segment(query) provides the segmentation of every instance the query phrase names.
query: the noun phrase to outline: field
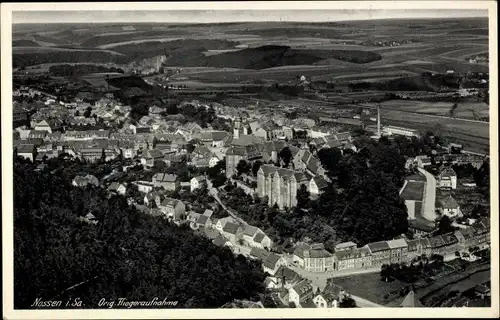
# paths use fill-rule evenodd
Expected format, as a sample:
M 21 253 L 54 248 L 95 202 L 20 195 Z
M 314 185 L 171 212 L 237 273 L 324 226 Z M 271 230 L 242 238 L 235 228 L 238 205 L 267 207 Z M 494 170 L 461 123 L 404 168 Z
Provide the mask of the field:
M 380 104 L 381 108 L 385 110 L 394 110 L 411 112 L 444 116 L 448 115 L 449 112 L 454 103 L 452 102 L 433 102 L 409 100 L 392 100 L 388 101 L 385 101 Z M 473 118 L 473 110 L 480 116 L 489 116 L 489 106 L 483 102 L 458 102 L 457 107 L 454 111 L 454 116 L 458 118 Z M 373 103 L 366 106 L 375 107 Z
M 329 280 L 343 288 L 348 292 L 352 294 L 369 300 L 379 304 L 384 305 L 388 303 L 393 299 L 398 298 L 392 295 L 389 301 L 383 298 L 386 293 L 396 292 L 405 286 L 402 282 L 395 280 L 391 282 L 387 282 L 381 281 L 379 273 L 369 273 L 365 274 L 361 274 L 354 276 L 335 278 Z
M 83 24 L 70 28 L 66 25 L 39 26 L 38 30 L 32 25 L 16 25 L 13 35 L 17 45 L 28 44 L 45 48 L 50 47 L 58 52 L 69 46 L 83 50 L 96 50 L 97 55 L 84 54 L 86 51 L 75 51 L 70 62 L 100 63 L 105 61 L 119 64 L 165 54 L 165 50 L 172 56 L 165 62 L 171 67 L 220 67 L 219 73 L 205 73 L 193 76 L 192 80 L 220 82 L 251 81 L 255 80 L 285 81 L 302 74 L 317 80 L 358 81 L 354 75 L 364 73 L 369 81 L 379 81 L 391 79 L 400 75 L 412 75 L 426 71 L 433 72 L 444 72 L 451 69 L 461 72 L 488 72 L 487 64 L 469 64 L 465 57 L 488 51 L 487 19 L 443 19 L 433 21 L 410 20 L 359 21 L 335 23 L 236 23 L 204 25 L 142 24 L 127 25 Z M 260 47 L 265 45 L 289 46 L 297 59 L 288 58 L 288 62 L 263 64 L 248 60 L 248 56 L 235 50 Z M 59 62 L 60 56 L 51 57 L 49 52 L 26 58 L 35 49 L 23 49 L 17 46 L 13 62 L 25 65 Z M 365 57 L 380 53 L 381 59 L 367 59 L 362 65 L 351 62 L 335 52 L 360 52 L 365 52 Z M 172 49 L 172 44 L 181 39 L 199 42 L 198 46 L 182 46 Z M 370 45 L 372 41 L 399 42 L 396 46 L 380 46 Z M 247 69 L 255 69 L 257 64 L 263 67 L 258 70 L 245 70 L 239 73 L 221 68 L 232 67 Z M 207 40 L 235 42 L 230 45 L 207 45 Z M 122 54 L 127 58 L 122 60 L 115 52 Z

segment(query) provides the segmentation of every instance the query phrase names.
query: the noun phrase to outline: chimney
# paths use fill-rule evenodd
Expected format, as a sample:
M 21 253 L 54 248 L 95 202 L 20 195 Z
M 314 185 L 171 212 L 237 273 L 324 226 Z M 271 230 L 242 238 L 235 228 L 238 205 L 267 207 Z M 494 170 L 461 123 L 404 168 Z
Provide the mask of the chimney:
M 381 135 L 381 125 L 380 121 L 381 123 L 380 114 L 380 104 L 378 104 L 377 107 L 377 135 L 380 139 Z

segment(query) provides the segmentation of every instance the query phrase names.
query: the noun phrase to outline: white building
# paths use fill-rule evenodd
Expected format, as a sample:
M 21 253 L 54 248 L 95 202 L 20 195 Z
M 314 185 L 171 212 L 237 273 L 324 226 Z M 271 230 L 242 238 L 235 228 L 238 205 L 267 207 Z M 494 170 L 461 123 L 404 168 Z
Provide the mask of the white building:
M 450 167 L 446 168 L 442 171 L 441 172 L 438 177 L 438 186 L 439 188 L 448 189 L 453 189 L 453 190 L 457 188 L 457 175 L 455 171 Z
M 418 130 L 401 127 L 393 126 L 384 126 L 382 132 L 383 135 L 401 135 L 409 137 L 419 137 L 420 135 L 419 131 Z

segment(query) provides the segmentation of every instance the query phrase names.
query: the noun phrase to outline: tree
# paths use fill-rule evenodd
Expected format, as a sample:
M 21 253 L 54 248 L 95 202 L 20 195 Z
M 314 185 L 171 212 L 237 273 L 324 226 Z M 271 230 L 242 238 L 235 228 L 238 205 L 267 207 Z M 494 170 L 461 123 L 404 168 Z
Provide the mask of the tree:
M 90 107 L 87 107 L 83 115 L 84 115 L 85 118 L 90 118 L 92 110 L 93 109 L 89 106 Z
M 284 147 L 278 154 L 278 158 L 282 160 L 284 164 L 285 169 L 286 168 L 288 167 L 293 156 L 289 147 Z
M 437 222 L 437 230 L 435 234 L 438 235 L 454 232 L 456 228 L 452 225 L 453 221 L 446 215 L 443 215 Z
M 297 197 L 296 195 L 297 201 L 297 207 L 303 209 L 305 209 L 309 207 L 310 197 L 310 193 L 307 189 L 307 188 L 303 183 L 297 191 Z
M 346 296 L 338 303 L 338 307 L 341 308 L 356 308 L 357 306 L 356 302 L 355 301 L 352 297 L 348 296 Z
M 322 166 L 328 171 L 330 175 L 336 175 L 337 171 L 337 166 L 342 157 L 342 154 L 340 150 L 336 148 L 323 148 L 318 151 L 318 157 L 320 161 Z
M 238 175 L 247 174 L 249 173 L 252 167 L 251 166 L 248 162 L 244 160 L 240 160 L 237 165 L 236 170 L 237 168 Z
M 252 166 L 252 174 L 255 176 L 257 176 L 257 174 L 262 164 L 263 164 L 262 161 L 258 160 L 254 162 Z
M 96 187 L 80 188 L 72 187 L 71 180 L 58 173 L 36 172 L 34 165 L 16 163 L 14 167 L 13 187 L 14 191 L 14 307 L 18 309 L 29 309 L 37 297 L 46 300 L 55 299 L 65 301 L 78 296 L 88 307 L 97 308 L 100 298 L 111 299 L 117 296 L 126 296 L 130 299 L 148 301 L 153 296 L 172 292 L 178 302 L 178 307 L 217 308 L 235 299 L 255 300 L 265 291 L 265 276 L 259 263 L 232 254 L 229 249 L 218 247 L 194 233 L 186 226 L 177 227 L 160 217 L 154 217 L 144 214 L 129 206 L 125 197 L 116 196 L 108 197 L 107 191 Z M 78 218 L 91 212 L 96 216 L 97 225 L 89 224 Z M 182 280 L 174 274 L 183 274 Z M 204 274 L 204 270 L 211 270 L 210 274 Z M 204 261 L 193 265 L 192 261 Z M 204 292 L 200 287 L 208 288 Z M 61 273 L 62 268 L 67 272 Z
M 77 110 L 76 109 L 75 115 L 76 117 L 80 116 L 80 112 Z

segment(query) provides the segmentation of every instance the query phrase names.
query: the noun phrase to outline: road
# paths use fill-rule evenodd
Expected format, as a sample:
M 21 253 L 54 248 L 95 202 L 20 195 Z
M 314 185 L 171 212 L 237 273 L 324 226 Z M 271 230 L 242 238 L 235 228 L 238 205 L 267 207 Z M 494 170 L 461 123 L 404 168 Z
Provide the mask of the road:
M 247 223 L 236 214 L 236 213 L 229 209 L 227 207 L 221 200 L 218 196 L 218 190 L 212 186 L 211 182 L 208 182 L 209 193 L 222 207 L 230 216 L 243 225 L 247 225 Z
M 426 178 L 426 182 L 424 194 L 424 210 L 423 215 L 427 220 L 434 221 L 437 216 L 435 212 L 436 188 L 436 180 L 434 176 L 430 173 L 422 168 L 418 168 L 420 173 L 424 174 Z

